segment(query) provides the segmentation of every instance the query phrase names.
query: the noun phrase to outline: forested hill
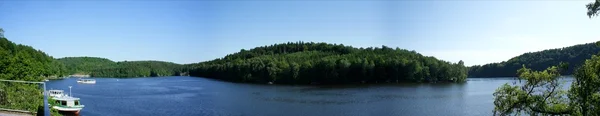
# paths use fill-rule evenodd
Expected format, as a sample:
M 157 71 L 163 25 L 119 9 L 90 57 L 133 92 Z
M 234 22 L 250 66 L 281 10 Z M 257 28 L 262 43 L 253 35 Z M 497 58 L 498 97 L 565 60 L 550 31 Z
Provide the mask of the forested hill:
M 156 61 L 131 61 L 115 62 L 105 58 L 93 57 L 66 57 L 57 59 L 66 66 L 68 74 L 88 74 L 94 77 L 147 77 L 168 76 L 172 76 L 179 75 L 182 69 L 182 65 L 170 62 Z
M 415 52 L 397 48 L 394 49 L 384 46 L 380 48 L 357 48 L 341 45 L 321 43 L 292 42 L 259 47 L 248 50 L 242 50 L 236 53 L 228 55 L 223 58 L 217 59 L 211 61 L 192 64 L 188 65 L 191 76 L 205 77 L 237 82 L 263 83 L 290 84 L 335 84 L 358 83 L 377 83 L 400 82 L 465 82 L 467 75 L 467 70 L 462 61 L 455 63 L 439 60 L 433 57 L 427 57 Z
M 61 58 L 57 59 L 57 60 L 65 65 L 68 73 L 71 74 L 89 74 L 94 70 L 105 68 L 109 68 L 115 66 L 116 62 L 110 60 L 105 58 L 93 57 L 63 57 L 65 58 Z
M 45 78 L 43 77 L 55 76 L 59 76 L 63 74 L 61 67 L 61 63 L 57 62 L 51 57 L 44 53 L 29 46 L 14 43 L 3 37 L 2 29 L 0 27 L 0 79 L 5 80 L 41 81 Z M 26 84 L 18 83 L 0 82 L 0 108 L 15 109 L 26 110 L 34 113 L 43 103 L 42 100 L 42 91 L 39 89 L 41 85 L 35 84 Z
M 50 56 L 43 52 L 35 49 L 29 46 L 14 43 L 10 41 L 6 38 L 0 36 L 0 79 L 15 80 L 36 81 L 40 81 L 44 80 L 44 77 L 55 76 L 61 76 L 65 74 L 64 69 L 65 67 L 60 63 L 55 60 Z
M 125 61 L 121 62 L 117 62 L 113 67 L 100 68 L 92 70 L 90 75 L 94 77 L 148 77 L 171 76 L 179 76 L 182 71 L 182 65 L 170 62 L 158 61 Z
M 573 70 L 577 67 L 581 65 L 585 60 L 591 58 L 591 56 L 600 52 L 600 47 L 597 47 L 595 43 L 588 43 L 586 44 L 581 44 L 563 48 L 552 49 L 535 52 L 527 53 L 521 55 L 510 59 L 506 61 L 498 63 L 493 63 L 480 66 L 480 65 L 473 66 L 469 68 L 469 77 L 512 77 L 516 76 L 516 71 L 521 68 L 523 64 L 527 67 L 533 70 L 542 70 L 548 67 L 557 65 L 561 62 L 569 63 L 569 68 L 565 71 L 563 75 L 568 75 L 573 74 Z

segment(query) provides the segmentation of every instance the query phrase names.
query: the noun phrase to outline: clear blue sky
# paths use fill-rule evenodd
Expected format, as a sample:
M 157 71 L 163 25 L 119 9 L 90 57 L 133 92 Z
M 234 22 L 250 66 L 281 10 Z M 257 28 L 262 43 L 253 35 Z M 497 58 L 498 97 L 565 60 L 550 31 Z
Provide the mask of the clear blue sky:
M 600 18 L 590 19 L 586 16 L 585 5 L 593 0 L 570 1 L 473 1 L 469 0 L 445 1 L 434 0 L 428 1 L 411 0 L 395 2 L 388 0 L 383 1 L 341 0 L 315 1 L 304 2 L 300 1 L 281 1 L 267 0 L 242 2 L 238 0 L 219 2 L 211 0 L 205 1 L 180 0 L 170 1 L 155 0 L 105 1 L 84 0 L 32 1 L 8 0 L 0 2 L 0 27 L 4 28 L 6 37 L 12 41 L 39 49 L 56 58 L 71 56 L 92 56 L 108 58 L 115 61 L 132 60 L 159 60 L 180 63 L 194 63 L 214 59 L 244 49 L 291 41 L 308 41 L 336 43 L 358 47 L 379 46 L 383 45 L 417 51 L 425 55 L 453 62 L 464 60 L 466 65 L 482 64 L 502 61 L 526 52 L 563 47 L 600 40 Z

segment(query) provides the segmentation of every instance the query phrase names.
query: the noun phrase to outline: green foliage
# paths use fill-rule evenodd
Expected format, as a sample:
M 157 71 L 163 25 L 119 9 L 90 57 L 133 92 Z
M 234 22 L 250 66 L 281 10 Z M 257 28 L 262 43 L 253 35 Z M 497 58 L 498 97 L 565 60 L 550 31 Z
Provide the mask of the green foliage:
M 99 69 L 112 67 L 116 65 L 116 62 L 114 62 L 110 60 L 105 58 L 91 57 L 64 57 L 66 58 L 61 58 L 57 59 L 60 63 L 64 64 L 68 73 L 71 74 L 88 74 L 95 70 Z
M 49 115 L 54 116 L 62 116 L 62 114 L 60 114 L 58 110 L 53 108 L 49 108 L 51 109 L 50 113 L 52 113 Z M 51 107 L 57 105 L 56 101 L 53 99 L 48 99 L 48 103 L 50 104 L 49 107 Z
M 518 71 L 520 75 L 519 78 L 525 80 L 525 83 L 520 86 L 517 85 L 513 86 L 506 84 L 502 86 L 494 93 L 495 99 L 494 103 L 495 105 L 494 113 L 498 115 L 519 114 L 544 115 L 566 115 L 589 116 L 597 116 L 600 111 L 600 88 L 597 87 L 600 85 L 600 56 L 594 55 L 584 63 L 581 67 L 577 69 L 574 75 L 575 79 L 572 83 L 569 92 L 562 90 L 558 81 L 559 74 L 556 67 L 551 67 L 544 71 L 531 71 L 531 69 L 522 68 L 522 69 Z
M 223 58 L 217 59 L 211 61 L 186 65 L 187 69 L 191 76 L 205 77 L 237 82 L 265 83 L 270 82 L 281 84 L 334 84 L 357 83 L 412 82 L 465 82 L 467 74 L 467 69 L 462 61 L 458 63 L 452 63 L 439 60 L 433 57 L 424 56 L 415 52 L 397 48 L 394 49 L 384 46 L 380 48 L 355 48 L 348 46 L 322 43 L 288 42 L 288 43 L 259 47 L 249 50 L 242 50 L 234 54 L 227 55 Z
M 31 47 L 14 43 L 1 36 L 0 39 L 0 79 L 7 80 L 37 81 L 42 81 L 44 77 L 60 75 L 61 71 L 60 67 L 56 66 L 56 62 L 53 58 L 38 50 L 36 50 Z M 0 108 L 4 108 L 24 110 L 35 112 L 38 107 L 42 105 L 42 92 L 39 84 L 10 83 L 8 82 L 0 82 Z
M 518 76 L 516 71 L 523 65 L 527 66 L 527 67 L 537 71 L 543 70 L 548 67 L 559 65 L 561 61 L 568 64 L 568 69 L 563 71 L 562 74 L 568 75 L 573 74 L 574 70 L 578 66 L 582 65 L 584 61 L 600 51 L 600 47 L 598 47 L 593 43 L 588 43 L 562 48 L 545 50 L 537 52 L 526 53 L 503 62 L 487 64 L 482 66 L 478 65 L 469 67 L 469 77 L 513 77 Z
M 91 76 L 96 77 L 148 77 L 171 76 L 178 76 L 181 72 L 181 65 L 169 62 L 155 61 L 126 61 L 122 62 L 118 62 L 111 67 L 102 68 L 91 71 Z
M 147 77 L 168 76 L 179 75 L 182 71 L 182 65 L 170 62 L 156 61 L 131 61 L 115 62 L 104 58 L 90 57 L 67 57 L 58 59 L 58 61 L 62 62 L 67 68 L 68 72 L 72 74 L 88 74 L 94 77 Z
M 574 76 L 575 76 L 575 79 L 571 86 L 570 91 L 572 101 L 574 101 L 573 105 L 576 105 L 582 115 L 586 116 L 591 115 L 599 115 L 596 113 L 600 112 L 600 88 L 597 87 L 600 85 L 600 57 L 595 55 L 590 59 L 586 60 L 584 65 L 578 69 Z
M 590 3 L 586 5 L 587 10 L 588 10 L 587 14 L 590 18 L 594 16 L 598 16 L 599 12 L 598 12 L 600 9 L 600 0 L 596 0 L 595 2 Z
M 512 85 L 505 84 L 497 89 L 494 93 L 494 115 L 526 114 L 535 115 L 564 115 L 573 114 L 573 107 L 571 107 L 566 91 L 561 89 L 561 82 L 559 78 L 560 77 L 559 68 L 554 66 L 550 67 L 543 71 L 534 71 L 524 67 L 518 70 L 519 78 L 518 76 L 519 82 L 524 79 L 523 83 Z
M 32 112 L 36 112 L 38 107 L 39 106 L 43 105 L 43 97 L 41 89 L 40 89 L 38 84 L 13 83 L 5 82 L 0 82 L 0 108 L 16 109 L 20 110 L 24 110 Z

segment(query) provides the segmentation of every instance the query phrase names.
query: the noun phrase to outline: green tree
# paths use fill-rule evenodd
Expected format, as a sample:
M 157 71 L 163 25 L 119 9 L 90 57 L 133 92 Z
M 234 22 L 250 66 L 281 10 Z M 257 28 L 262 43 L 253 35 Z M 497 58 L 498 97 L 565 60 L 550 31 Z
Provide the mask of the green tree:
M 494 94 L 494 115 L 526 114 L 535 115 L 565 115 L 572 114 L 573 107 L 569 105 L 569 99 L 565 97 L 567 95 L 567 91 L 561 89 L 561 82 L 559 78 L 560 77 L 559 68 L 555 66 L 550 67 L 543 71 L 533 71 L 524 66 L 518 71 L 519 77 L 518 76 L 519 82 L 524 82 L 522 83 L 513 85 L 505 84 L 498 88 Z
M 51 64 L 56 63 L 54 59 L 46 54 L 29 46 L 13 43 L 3 36 L 0 36 L 0 79 L 7 80 L 36 81 L 41 81 L 46 77 L 53 75 L 59 75 L 60 69 Z M 4 82 L 0 82 L 0 108 L 16 109 L 34 112 L 42 105 L 42 92 L 39 85 L 35 84 L 12 83 Z
M 599 12 L 598 12 L 600 9 L 600 0 L 596 0 L 595 2 L 590 3 L 586 5 L 588 11 L 587 14 L 590 18 L 594 16 L 598 16 Z
M 572 84 L 570 90 L 571 99 L 574 103 L 571 105 L 577 106 L 577 109 L 579 109 L 581 114 L 585 116 L 594 115 L 599 115 L 596 113 L 600 112 L 600 88 L 597 87 L 600 85 L 600 57 L 595 55 L 590 59 L 586 60 L 584 65 L 580 67 L 574 75 L 575 79 Z

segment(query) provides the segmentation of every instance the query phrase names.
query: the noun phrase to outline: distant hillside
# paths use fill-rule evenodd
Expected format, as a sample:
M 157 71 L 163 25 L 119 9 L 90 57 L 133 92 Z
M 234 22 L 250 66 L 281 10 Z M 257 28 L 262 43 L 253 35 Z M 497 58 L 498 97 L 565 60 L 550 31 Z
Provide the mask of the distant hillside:
M 69 73 L 72 74 L 88 74 L 94 77 L 145 77 L 168 76 L 179 75 L 181 69 L 182 65 L 170 62 L 156 61 L 131 61 L 115 62 L 105 58 L 91 57 L 66 57 L 57 59 L 66 66 Z
M 116 62 L 110 60 L 105 58 L 93 57 L 63 57 L 65 58 L 61 58 L 57 59 L 57 60 L 65 65 L 68 73 L 71 74 L 89 74 L 93 71 L 99 69 L 107 68 L 112 67 L 116 65 Z
M 463 64 L 463 62 L 455 63 L 439 60 L 433 57 L 427 57 L 415 52 L 397 48 L 394 49 L 384 46 L 380 48 L 357 48 L 341 45 L 322 43 L 292 42 L 288 43 L 259 47 L 249 50 L 242 50 L 236 53 L 228 55 L 223 58 L 217 59 L 211 61 L 192 64 L 188 65 L 191 76 L 212 78 L 236 82 L 267 83 L 269 82 L 281 84 L 334 84 L 357 83 L 377 83 L 400 82 L 464 82 L 466 78 L 467 69 Z
M 170 62 L 156 61 L 125 61 L 123 62 L 117 62 L 116 65 L 117 66 L 96 69 L 91 72 L 91 76 L 96 77 L 147 77 L 168 76 L 177 76 L 181 73 L 181 69 L 182 65 Z
M 541 70 L 545 69 L 550 66 L 557 65 L 561 62 L 569 63 L 569 69 L 565 71 L 564 75 L 568 75 L 573 74 L 573 70 L 577 67 L 581 65 L 585 60 L 591 58 L 591 56 L 600 52 L 600 47 L 598 47 L 593 43 L 589 43 L 585 44 L 581 44 L 568 47 L 553 49 L 546 50 L 535 52 L 526 53 L 503 62 L 497 63 L 493 63 L 480 66 L 480 65 L 469 67 L 469 77 L 512 77 L 516 76 L 516 71 L 521 68 L 523 64 L 527 67 L 533 70 Z

